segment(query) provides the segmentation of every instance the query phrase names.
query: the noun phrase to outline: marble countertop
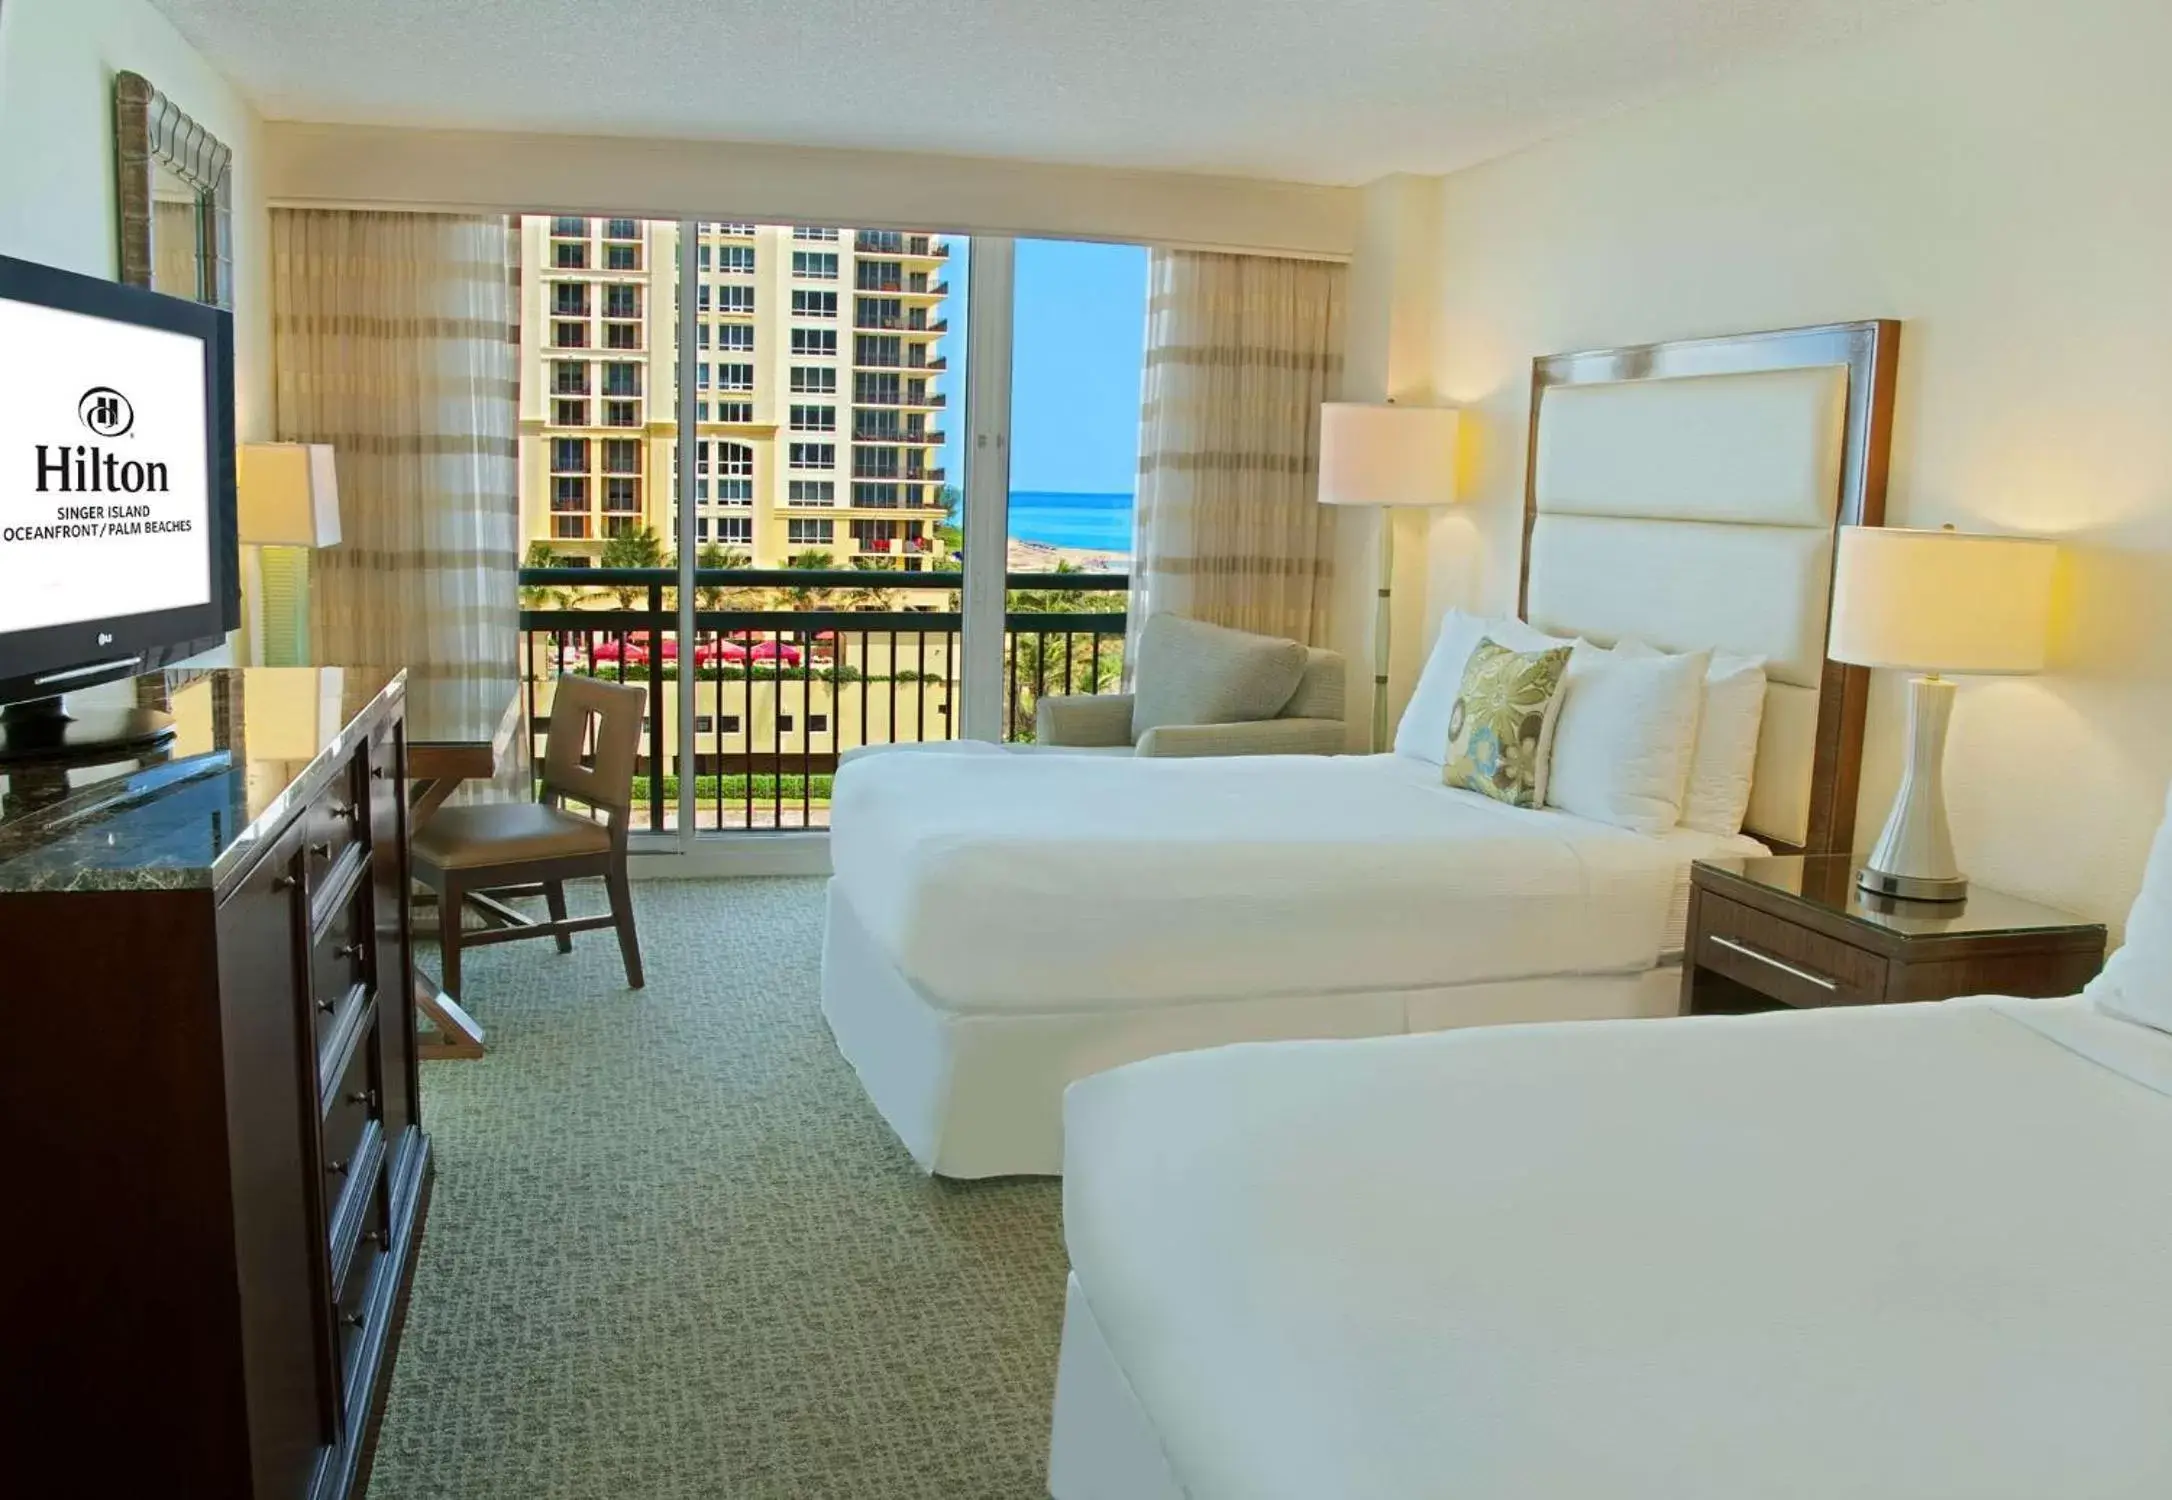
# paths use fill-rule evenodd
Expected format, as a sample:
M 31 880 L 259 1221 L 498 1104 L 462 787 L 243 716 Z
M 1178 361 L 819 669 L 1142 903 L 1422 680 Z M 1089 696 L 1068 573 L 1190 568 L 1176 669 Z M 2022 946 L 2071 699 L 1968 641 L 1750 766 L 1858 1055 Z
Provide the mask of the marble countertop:
M 246 863 L 261 842 L 319 792 L 357 744 L 381 722 L 383 709 L 405 700 L 408 678 L 399 670 L 329 667 L 179 670 L 136 678 L 136 703 L 172 714 L 175 739 L 154 757 L 63 770 L 19 769 L 0 775 L 0 893 L 215 888 Z

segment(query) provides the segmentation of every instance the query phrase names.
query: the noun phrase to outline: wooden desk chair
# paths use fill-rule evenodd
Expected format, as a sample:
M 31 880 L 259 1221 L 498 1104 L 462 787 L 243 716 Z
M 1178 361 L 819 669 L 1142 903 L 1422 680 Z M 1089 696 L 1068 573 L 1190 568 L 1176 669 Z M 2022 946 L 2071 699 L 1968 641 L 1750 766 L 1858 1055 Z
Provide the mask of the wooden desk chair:
M 638 990 L 644 982 L 627 872 L 627 839 L 646 688 L 566 675 L 556 680 L 539 802 L 442 807 L 412 836 L 412 873 L 437 892 L 442 919 L 442 989 L 459 999 L 461 954 L 464 947 L 550 935 L 562 953 L 572 951 L 571 934 L 613 925 L 617 931 L 628 983 Z M 544 894 L 551 920 L 541 923 L 490 902 L 501 925 L 463 934 L 461 916 L 471 893 L 508 891 Z M 605 879 L 611 909 L 604 915 L 568 918 L 563 882 L 595 875 Z M 568 797 L 606 811 L 606 824 L 566 811 L 561 804 Z

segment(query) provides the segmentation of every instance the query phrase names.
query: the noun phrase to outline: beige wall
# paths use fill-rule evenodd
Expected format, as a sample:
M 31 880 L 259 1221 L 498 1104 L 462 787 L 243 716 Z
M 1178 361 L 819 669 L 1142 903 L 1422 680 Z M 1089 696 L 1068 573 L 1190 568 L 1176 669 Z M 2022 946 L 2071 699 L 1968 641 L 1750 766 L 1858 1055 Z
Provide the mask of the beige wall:
M 1899 32 L 1734 79 L 1445 180 L 1440 230 L 1438 387 L 1449 400 L 1472 405 L 1469 505 L 1433 538 L 1431 614 L 1457 601 L 1513 606 L 1529 364 L 1535 353 L 1879 315 L 1905 319 L 1891 521 L 2058 534 L 2067 541 L 2066 591 L 2051 673 L 2038 679 L 1964 682 L 1952 732 L 1950 803 L 1963 864 L 1981 880 L 2119 921 L 2135 890 L 2172 762 L 2172 172 L 2162 160 L 2172 121 L 2161 65 L 2172 52 L 2172 9 L 2158 0 L 1991 0 L 1942 8 Z M 1893 788 L 1901 725 L 1899 681 L 1881 672 L 1874 694 L 1861 829 L 1873 837 Z
M 272 424 L 269 364 L 268 222 L 259 163 L 260 122 L 239 94 L 144 0 L 0 0 L 0 252 L 108 279 L 118 273 L 112 82 L 117 71 L 139 72 L 235 151 L 237 434 L 244 440 L 269 436 Z
M 977 158 L 631 138 L 449 132 L 271 122 L 264 127 L 269 197 L 279 203 L 504 212 L 549 211 L 810 224 L 838 223 L 1113 240 L 1340 257 L 1354 244 L 1359 194 L 1349 189 L 1186 174 L 1030 164 Z

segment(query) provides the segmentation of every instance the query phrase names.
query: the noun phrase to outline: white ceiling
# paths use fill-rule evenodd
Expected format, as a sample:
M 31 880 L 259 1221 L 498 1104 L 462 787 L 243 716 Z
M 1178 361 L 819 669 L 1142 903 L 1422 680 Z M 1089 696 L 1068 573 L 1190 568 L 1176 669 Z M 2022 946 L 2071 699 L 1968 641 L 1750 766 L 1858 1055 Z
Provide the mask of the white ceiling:
M 1760 57 L 1840 40 L 1934 0 L 991 0 L 153 0 L 270 119 L 712 139 L 965 154 L 1357 184 L 1394 171 L 1442 172 L 1487 158 Z

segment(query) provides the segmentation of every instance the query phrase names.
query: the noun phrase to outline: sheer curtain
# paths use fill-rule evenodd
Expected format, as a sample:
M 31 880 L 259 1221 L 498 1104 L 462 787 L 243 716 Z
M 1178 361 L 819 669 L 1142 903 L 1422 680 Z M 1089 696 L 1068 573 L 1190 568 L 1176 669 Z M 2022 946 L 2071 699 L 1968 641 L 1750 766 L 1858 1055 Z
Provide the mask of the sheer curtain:
M 1316 498 L 1319 406 L 1335 394 L 1340 381 L 1346 269 L 1338 264 L 1244 255 L 1156 250 L 1152 253 L 1131 612 L 1133 635 L 1150 612 L 1164 612 L 1312 643 L 1325 634 L 1332 569 L 1334 520 Z
M 403 665 L 434 676 L 512 678 L 518 663 L 517 297 L 507 220 L 406 213 L 274 209 L 272 215 L 276 427 L 281 440 L 332 444 L 338 468 L 342 541 L 310 557 L 312 655 L 324 663 Z

